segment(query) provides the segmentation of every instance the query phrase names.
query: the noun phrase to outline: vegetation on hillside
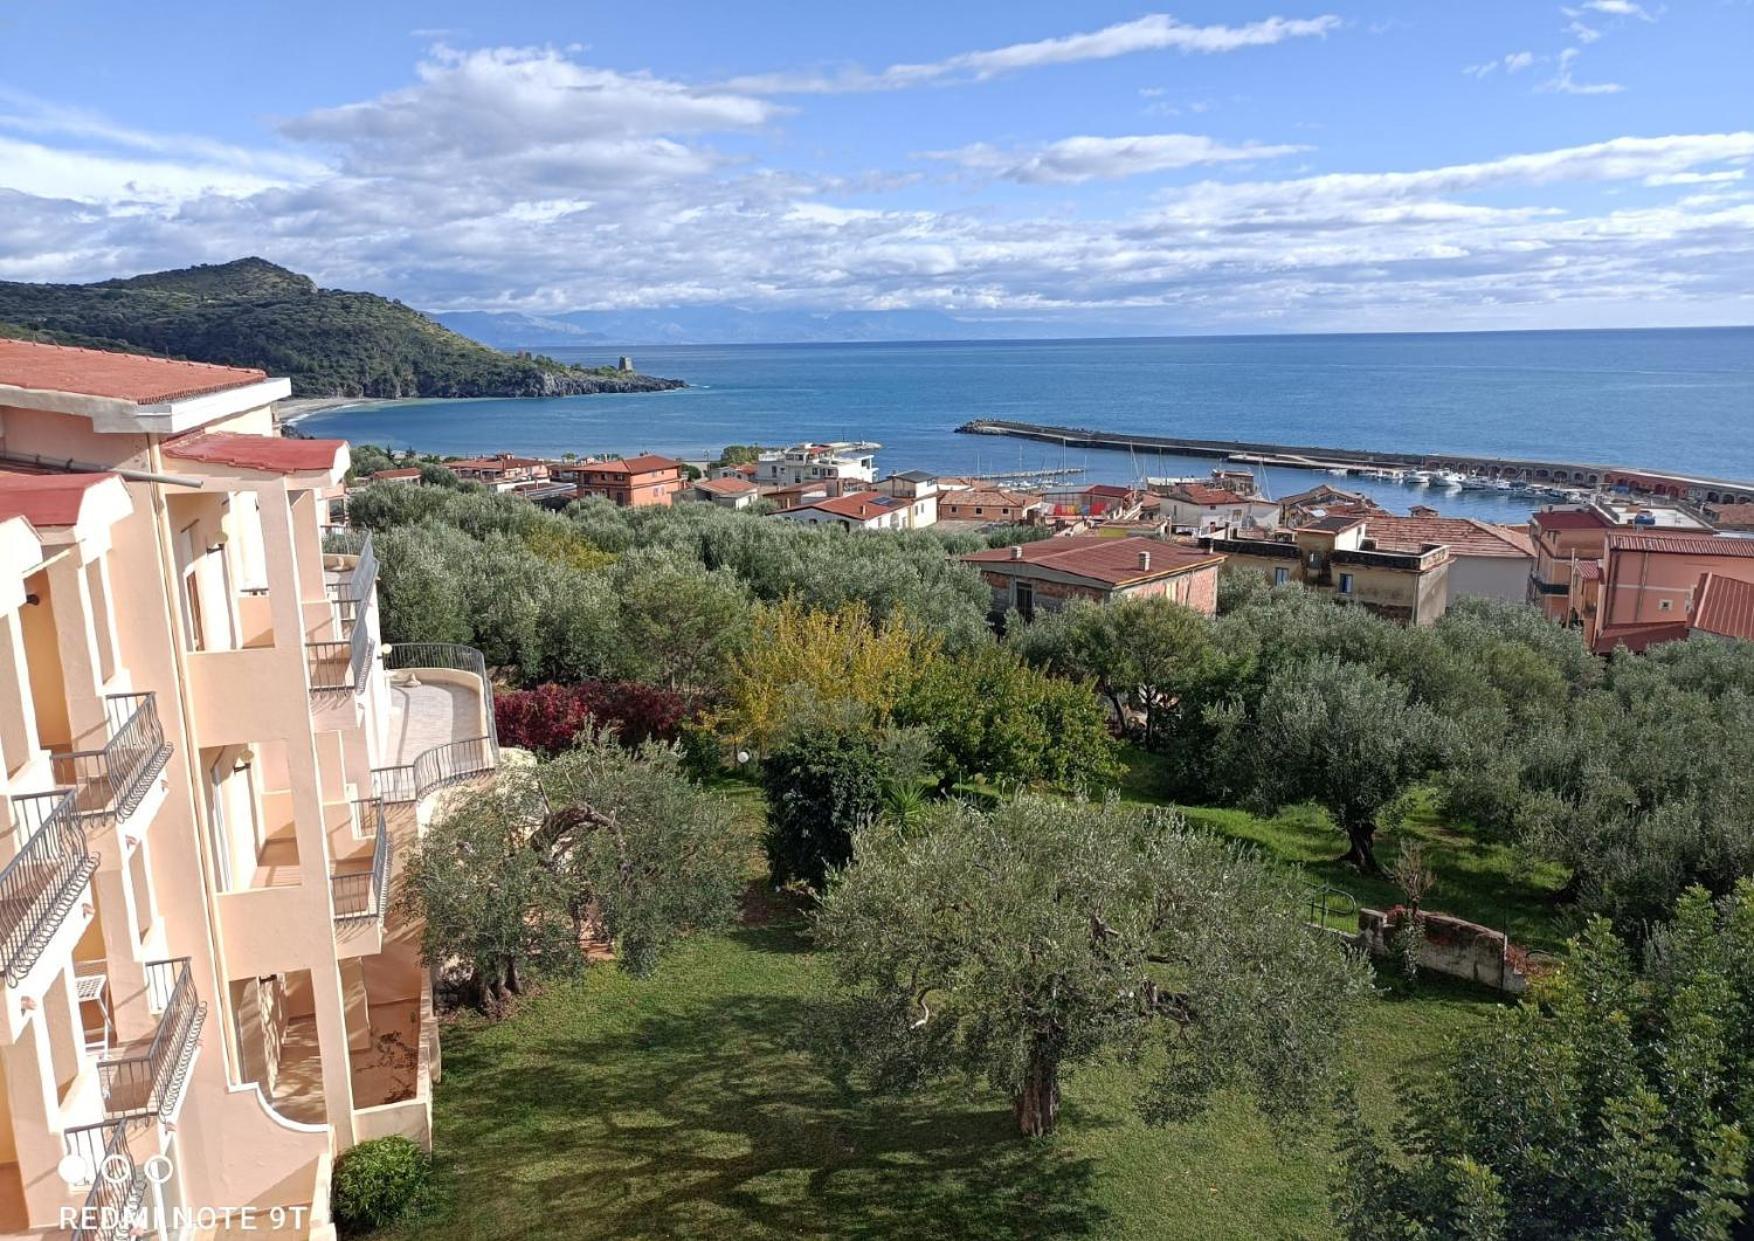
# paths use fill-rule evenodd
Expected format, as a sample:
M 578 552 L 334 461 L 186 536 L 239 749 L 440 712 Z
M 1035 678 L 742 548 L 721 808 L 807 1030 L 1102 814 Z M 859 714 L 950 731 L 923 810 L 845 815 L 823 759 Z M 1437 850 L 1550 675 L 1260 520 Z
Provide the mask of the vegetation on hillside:
M 683 386 L 681 382 L 600 368 L 579 368 L 546 358 L 508 355 L 459 335 L 402 303 L 369 293 L 321 289 L 307 278 L 256 257 L 81 285 L 0 282 L 0 334 L 90 347 L 145 351 L 196 361 L 257 368 L 291 379 L 295 397 L 425 397 L 552 396 L 606 392 L 652 391 Z

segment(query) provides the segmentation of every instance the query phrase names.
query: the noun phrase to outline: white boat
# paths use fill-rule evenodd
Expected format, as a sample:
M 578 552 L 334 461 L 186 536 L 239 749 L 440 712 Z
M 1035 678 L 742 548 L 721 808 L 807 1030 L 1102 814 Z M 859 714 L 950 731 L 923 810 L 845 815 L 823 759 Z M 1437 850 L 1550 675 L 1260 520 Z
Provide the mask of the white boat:
M 1395 469 L 1380 468 L 1368 471 L 1365 476 L 1374 480 L 1386 482 L 1401 482 L 1404 476 L 1403 472 Z
M 1432 480 L 1434 484 L 1450 487 L 1457 487 L 1465 485 L 1468 480 L 1466 476 L 1456 471 L 1446 470 L 1440 470 L 1433 473 Z
M 1410 484 L 1418 486 L 1430 486 L 1434 481 L 1434 476 L 1430 471 L 1422 470 L 1414 470 L 1408 474 L 1406 481 Z

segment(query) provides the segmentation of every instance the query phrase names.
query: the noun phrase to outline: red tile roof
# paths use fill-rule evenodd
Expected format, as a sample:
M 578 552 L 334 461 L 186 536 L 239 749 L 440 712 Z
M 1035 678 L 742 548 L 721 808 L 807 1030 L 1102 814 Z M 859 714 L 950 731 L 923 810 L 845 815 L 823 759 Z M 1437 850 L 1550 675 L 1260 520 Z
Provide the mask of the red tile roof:
M 1607 528 L 1614 523 L 1593 509 L 1550 509 L 1538 511 L 1531 516 L 1531 522 L 1542 531 L 1555 530 L 1587 530 Z
M 1609 654 L 1617 647 L 1622 645 L 1632 652 L 1642 652 L 1650 646 L 1687 637 L 1690 630 L 1686 621 L 1630 623 L 1604 627 L 1597 635 L 1593 648 L 1597 654 Z
M 1496 525 L 1471 518 L 1421 517 L 1379 514 L 1368 517 L 1365 536 L 1375 540 L 1379 548 L 1402 547 L 1417 550 L 1426 544 L 1447 544 L 1456 555 L 1475 557 L 1534 557 L 1534 548 L 1526 532 L 1520 529 Z
M 1228 489 L 1195 482 L 1179 484 L 1169 490 L 1169 496 L 1202 506 L 1212 506 L 1233 504 L 1245 502 L 1245 498 Z
M 1197 549 L 1143 537 L 1111 538 L 1087 535 L 1044 539 L 1022 545 L 985 550 L 962 556 L 963 561 L 983 568 L 1025 565 L 1044 568 L 1113 586 L 1154 579 L 1221 562 L 1224 556 Z M 1141 569 L 1138 561 L 1142 552 L 1150 554 L 1150 569 Z M 1021 557 L 1014 556 L 1014 550 L 1021 550 Z
M 1093 484 L 1083 489 L 1084 494 L 1108 498 L 1123 499 L 1131 498 L 1135 494 L 1133 490 L 1122 486 L 1107 484 Z
M 93 486 L 118 476 L 110 472 L 77 474 L 33 474 L 0 472 L 0 520 L 22 516 L 37 527 L 71 526 L 77 522 L 86 492 Z
M 971 488 L 939 493 L 940 506 L 965 507 L 995 507 L 1028 508 L 1041 504 L 1039 497 L 1030 494 L 1000 489 L 977 489 Z
M 124 400 L 139 404 L 156 404 L 195 397 L 260 382 L 267 378 L 265 371 L 0 338 L 0 383 L 24 388 Z
M 1627 531 L 1608 534 L 1607 545 L 1609 550 L 1662 554 L 1681 554 L 1746 558 L 1754 558 L 1754 539 L 1721 536 L 1708 533 L 1640 533 Z
M 1576 573 L 1580 580 L 1585 581 L 1600 580 L 1602 573 L 1600 562 L 1590 558 L 1590 560 L 1578 560 L 1575 564 Z
M 629 458 L 587 463 L 582 469 L 603 473 L 620 473 L 635 474 L 679 470 L 681 465 L 679 461 L 662 456 L 647 454 Z
M 1694 629 L 1721 636 L 1746 640 L 1754 639 L 1754 583 L 1706 572 L 1701 577 L 1694 599 L 1694 608 L 1690 623 Z
M 814 508 L 834 515 L 861 521 L 866 521 L 908 507 L 908 501 L 877 492 L 868 491 L 827 498 L 797 507 Z
M 1362 524 L 1365 519 L 1361 516 L 1336 514 L 1324 517 L 1297 527 L 1298 531 L 1310 531 L 1337 534 Z
M 348 447 L 346 440 L 297 438 L 217 432 L 199 432 L 178 437 L 165 443 L 163 449 L 165 456 L 185 460 L 268 472 L 285 473 L 334 470 L 339 454 Z
M 1754 504 L 1742 503 L 1731 503 L 1727 504 L 1708 504 L 1705 509 L 1714 522 L 1725 528 L 1744 529 L 1754 529 Z
M 418 478 L 423 473 L 419 467 L 402 467 L 373 471 L 369 477 L 374 480 L 390 480 L 406 478 Z
M 728 496 L 738 496 L 754 492 L 758 490 L 752 482 L 741 478 L 699 479 L 692 485 L 697 489 L 706 491 L 713 494 Z

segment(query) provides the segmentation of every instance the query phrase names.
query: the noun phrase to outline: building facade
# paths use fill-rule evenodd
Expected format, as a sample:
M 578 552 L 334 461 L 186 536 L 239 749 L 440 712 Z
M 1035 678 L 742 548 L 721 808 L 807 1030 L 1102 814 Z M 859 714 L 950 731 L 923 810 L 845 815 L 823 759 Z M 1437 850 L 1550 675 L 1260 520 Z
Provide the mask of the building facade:
M 882 445 L 861 441 L 837 441 L 820 443 L 804 443 L 760 454 L 756 464 L 755 482 L 763 486 L 787 487 L 832 480 L 848 484 L 869 484 L 876 479 L 875 455 Z
M 1410 624 L 1432 624 L 1447 610 L 1452 553 L 1447 546 L 1435 543 L 1407 549 L 1384 549 L 1367 539 L 1365 517 L 1330 517 L 1268 537 L 1210 536 L 1200 540 L 1202 546 L 1223 555 L 1234 565 L 1259 571 L 1274 585 L 1296 583 L 1332 597 L 1338 602 L 1362 607 L 1387 618 Z
M 349 465 L 344 441 L 279 439 L 270 407 L 289 387 L 258 372 L 0 340 L 0 745 L 6 825 L 0 881 L 0 966 L 8 976 L 0 1025 L 0 1233 L 84 1226 L 88 1237 L 187 1235 L 190 1210 L 289 1236 L 329 1237 L 328 1180 L 333 1159 L 360 1140 L 399 1133 L 429 1145 L 438 1048 L 430 975 L 418 958 L 419 929 L 390 909 L 396 866 L 445 784 L 491 773 L 497 762 L 489 683 L 478 653 L 455 647 L 382 647 L 379 637 L 371 541 L 325 551 L 321 523 Z
M 1216 613 L 1218 572 L 1224 556 L 1177 544 L 1144 537 L 1110 538 L 1076 534 L 963 555 L 962 561 L 977 569 L 992 592 L 990 613 L 997 618 L 1014 609 L 1029 620 L 1040 610 L 1056 611 L 1080 600 L 1101 604 L 1132 597 L 1165 597 L 1210 617 Z
M 628 458 L 584 463 L 576 466 L 577 494 L 578 498 L 597 497 L 605 498 L 622 507 L 669 506 L 683 486 L 681 462 L 666 457 L 647 454 Z

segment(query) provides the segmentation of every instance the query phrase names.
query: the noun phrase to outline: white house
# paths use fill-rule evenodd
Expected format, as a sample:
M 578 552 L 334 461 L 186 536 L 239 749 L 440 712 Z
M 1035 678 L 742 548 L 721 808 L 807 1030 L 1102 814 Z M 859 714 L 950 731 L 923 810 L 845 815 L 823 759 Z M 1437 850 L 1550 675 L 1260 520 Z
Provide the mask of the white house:
M 880 444 L 862 441 L 838 441 L 822 443 L 803 443 L 775 451 L 762 453 L 757 462 L 756 483 L 770 486 L 789 486 L 830 479 L 868 483 L 875 480 L 875 453 L 881 448 Z

